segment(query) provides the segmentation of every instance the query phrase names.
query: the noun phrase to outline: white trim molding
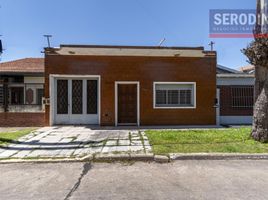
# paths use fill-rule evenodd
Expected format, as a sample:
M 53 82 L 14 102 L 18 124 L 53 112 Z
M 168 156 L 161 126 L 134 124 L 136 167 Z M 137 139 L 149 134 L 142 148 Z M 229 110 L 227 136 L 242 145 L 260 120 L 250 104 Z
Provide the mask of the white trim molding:
M 74 78 L 85 79 L 96 78 L 98 81 L 98 109 L 97 107 L 98 113 L 98 123 L 101 124 L 101 76 L 99 75 L 74 75 L 56 74 L 50 74 L 49 77 L 49 90 L 50 108 L 50 113 L 49 118 L 50 116 L 49 122 L 50 126 L 54 125 L 55 123 L 55 114 L 56 110 L 55 95 L 56 88 L 55 87 L 55 80 L 58 79 L 76 79 Z
M 253 116 L 220 116 L 220 124 L 225 125 L 251 125 L 253 121 Z
M 138 81 L 115 81 L 115 126 L 118 126 L 118 85 L 121 84 L 136 84 L 137 86 L 137 126 L 140 126 L 140 82 Z M 121 124 L 124 125 L 136 125 L 134 124 Z
M 241 85 L 239 86 L 246 85 L 252 85 L 253 87 L 255 80 L 256 79 L 252 76 L 245 76 L 237 77 L 233 77 L 229 76 L 231 77 L 225 76 L 227 77 L 222 77 L 218 75 L 217 76 L 217 86 L 224 86 Z
M 220 124 L 220 89 L 216 89 L 216 95 L 217 101 L 217 105 L 215 105 L 216 109 L 216 125 L 219 126 Z
M 196 96 L 196 82 L 153 82 L 153 108 L 156 109 L 196 109 L 197 104 L 196 99 L 197 99 Z M 156 85 L 159 84 L 163 84 L 161 85 L 168 84 L 185 85 L 193 85 L 193 106 L 185 106 L 179 107 L 181 106 L 175 107 L 171 107 L 173 106 L 167 107 L 157 107 L 156 104 Z

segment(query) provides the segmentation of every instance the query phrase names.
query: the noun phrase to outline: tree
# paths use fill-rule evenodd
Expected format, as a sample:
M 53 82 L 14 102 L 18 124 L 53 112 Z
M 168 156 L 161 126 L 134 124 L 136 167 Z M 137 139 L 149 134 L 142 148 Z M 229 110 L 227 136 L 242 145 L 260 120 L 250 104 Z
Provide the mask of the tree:
M 257 20 L 256 27 L 254 33 L 255 38 L 253 42 L 251 42 L 247 48 L 242 50 L 244 54 L 248 57 L 248 62 L 255 66 L 255 92 L 254 103 L 253 122 L 253 126 L 251 136 L 256 140 L 262 142 L 268 142 L 268 33 L 267 24 L 265 19 L 260 16 L 268 16 L 268 0 L 257 0 Z

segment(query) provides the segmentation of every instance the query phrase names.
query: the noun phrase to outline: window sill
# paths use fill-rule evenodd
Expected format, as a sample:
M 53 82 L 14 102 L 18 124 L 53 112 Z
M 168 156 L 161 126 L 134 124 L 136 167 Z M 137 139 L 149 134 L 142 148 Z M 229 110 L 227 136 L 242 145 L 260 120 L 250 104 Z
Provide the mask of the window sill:
M 154 105 L 154 109 L 196 109 L 196 107 L 155 107 Z

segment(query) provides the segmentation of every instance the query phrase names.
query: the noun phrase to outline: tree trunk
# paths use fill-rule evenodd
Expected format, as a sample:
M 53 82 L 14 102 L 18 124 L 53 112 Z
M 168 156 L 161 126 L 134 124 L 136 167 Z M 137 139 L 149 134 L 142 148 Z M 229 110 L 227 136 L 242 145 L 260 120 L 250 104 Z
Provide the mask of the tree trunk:
M 244 49 L 244 54 L 249 58 L 249 62 L 253 65 L 255 65 L 255 92 L 254 103 L 253 124 L 252 131 L 251 135 L 255 140 L 263 142 L 268 142 L 268 36 L 268 23 L 264 20 L 263 15 L 267 17 L 268 15 L 268 0 L 257 0 L 256 25 L 254 32 L 255 36 L 255 41 L 250 44 L 247 49 Z M 263 37 L 257 37 L 261 35 Z
M 253 123 L 252 136 L 255 140 L 263 142 L 268 142 L 268 67 L 258 66 L 256 66 L 255 69 L 255 101 L 254 110 Z

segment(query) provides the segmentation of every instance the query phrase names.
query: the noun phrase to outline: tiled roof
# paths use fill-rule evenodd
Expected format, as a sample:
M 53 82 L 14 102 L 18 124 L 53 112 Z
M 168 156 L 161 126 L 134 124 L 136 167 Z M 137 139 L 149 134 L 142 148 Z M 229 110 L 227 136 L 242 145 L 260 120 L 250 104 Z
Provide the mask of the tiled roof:
M 1 74 L 6 73 L 44 73 L 44 59 L 42 58 L 23 58 L 25 59 L 21 59 L 7 62 L 0 63 L 0 72 Z
M 252 65 L 249 65 L 241 67 L 238 69 L 243 72 L 246 72 L 254 70 L 256 68 Z

